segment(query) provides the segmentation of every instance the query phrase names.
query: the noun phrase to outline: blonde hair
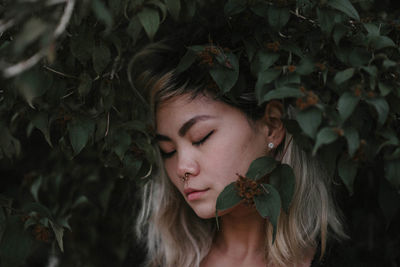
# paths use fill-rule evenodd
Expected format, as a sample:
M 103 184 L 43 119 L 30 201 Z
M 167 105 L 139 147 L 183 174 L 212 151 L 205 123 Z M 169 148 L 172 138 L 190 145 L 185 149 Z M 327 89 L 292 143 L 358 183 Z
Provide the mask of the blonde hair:
M 346 237 L 342 227 L 339 214 L 334 204 L 330 188 L 331 181 L 327 173 L 318 161 L 300 149 L 294 141 L 289 142 L 291 135 L 287 134 L 285 140 L 287 151 L 281 161 L 291 166 L 295 174 L 295 191 L 288 214 L 281 212 L 278 222 L 276 238 L 272 243 L 272 227 L 266 219 L 265 254 L 267 261 L 275 266 L 293 266 L 303 260 L 305 254 L 315 250 L 319 242 L 321 246 L 321 258 L 324 253 L 327 240 L 331 238 L 341 239 Z M 197 217 L 171 182 L 163 169 L 161 158 L 158 154 L 159 168 L 153 175 L 143 189 L 141 214 L 138 218 L 136 227 L 137 233 L 146 244 L 148 252 L 146 266 L 161 266 L 170 267 L 174 266 L 191 267 L 198 267 L 202 260 L 209 252 L 216 231 L 215 220 L 211 219 L 205 220 Z M 188 82 L 178 86 L 174 81 L 174 72 L 170 72 L 160 77 L 153 77 L 147 80 L 146 87 L 151 88 L 151 102 L 155 111 L 158 104 L 169 99 L 174 96 L 188 93 L 197 94 L 196 88 L 189 88 Z

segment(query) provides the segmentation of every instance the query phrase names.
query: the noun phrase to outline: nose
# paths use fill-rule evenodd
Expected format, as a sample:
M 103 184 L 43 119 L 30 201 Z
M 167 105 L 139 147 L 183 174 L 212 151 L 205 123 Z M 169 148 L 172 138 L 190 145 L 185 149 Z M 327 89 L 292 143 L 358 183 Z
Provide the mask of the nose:
M 183 152 L 182 150 L 181 153 L 178 153 L 177 172 L 178 177 L 184 177 L 186 173 L 188 173 L 192 176 L 196 176 L 198 175 L 200 170 L 199 165 L 194 154 L 189 151 Z

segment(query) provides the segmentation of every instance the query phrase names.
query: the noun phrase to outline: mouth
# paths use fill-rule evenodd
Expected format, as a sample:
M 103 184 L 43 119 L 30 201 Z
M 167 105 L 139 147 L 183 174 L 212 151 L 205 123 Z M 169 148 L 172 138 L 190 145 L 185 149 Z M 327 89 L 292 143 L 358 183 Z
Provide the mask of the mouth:
M 196 200 L 202 197 L 209 189 L 209 188 L 203 190 L 199 190 L 190 188 L 188 188 L 184 190 L 184 194 L 185 194 L 187 199 L 190 201 Z

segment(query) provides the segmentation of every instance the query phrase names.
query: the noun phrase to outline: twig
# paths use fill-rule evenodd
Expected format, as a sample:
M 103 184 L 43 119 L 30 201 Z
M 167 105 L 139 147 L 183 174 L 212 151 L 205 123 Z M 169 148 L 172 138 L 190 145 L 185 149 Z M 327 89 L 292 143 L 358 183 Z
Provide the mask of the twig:
M 60 75 L 61 76 L 69 78 L 78 79 L 80 78 L 67 74 L 63 73 L 59 71 L 57 71 L 47 66 L 42 66 L 46 69 L 52 72 Z
M 19 74 L 28 69 L 32 67 L 40 61 L 46 54 L 48 47 L 45 47 L 25 61 L 20 62 L 3 70 L 3 76 L 6 78 L 10 78 Z M 62 16 L 57 27 L 53 34 L 53 39 L 55 39 L 64 32 L 65 29 L 72 15 L 75 3 L 75 0 L 68 0 Z
M 107 124 L 106 128 L 105 137 L 108 135 L 110 122 L 110 114 L 108 111 L 107 118 Z

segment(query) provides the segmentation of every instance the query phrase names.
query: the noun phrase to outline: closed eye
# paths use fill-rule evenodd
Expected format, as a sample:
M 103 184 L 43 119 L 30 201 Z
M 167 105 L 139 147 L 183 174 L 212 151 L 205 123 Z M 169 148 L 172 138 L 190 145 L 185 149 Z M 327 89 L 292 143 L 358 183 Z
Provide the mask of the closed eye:
M 196 146 L 201 146 L 214 132 L 214 130 L 212 130 L 212 131 L 208 133 L 205 137 L 200 140 L 196 142 L 191 143 Z
M 175 152 L 175 150 L 174 150 L 170 152 L 165 152 L 160 149 L 160 151 L 162 158 L 168 158 L 172 157 Z

